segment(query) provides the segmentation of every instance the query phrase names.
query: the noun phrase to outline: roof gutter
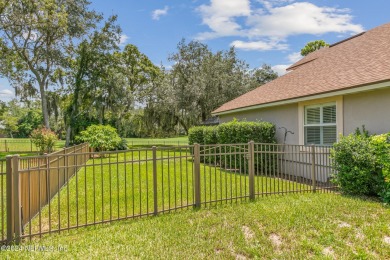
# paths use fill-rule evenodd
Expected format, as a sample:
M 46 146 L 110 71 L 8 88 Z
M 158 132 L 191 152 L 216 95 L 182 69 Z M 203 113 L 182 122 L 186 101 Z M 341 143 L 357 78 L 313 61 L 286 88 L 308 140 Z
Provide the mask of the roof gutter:
M 234 113 L 247 111 L 251 110 L 264 108 L 277 106 L 290 104 L 317 99 L 330 97 L 335 96 L 351 94 L 379 89 L 384 88 L 390 87 L 390 81 L 386 80 L 381 82 L 367 85 L 357 86 L 351 87 L 346 89 L 329 92 L 307 96 L 289 99 L 273 102 L 256 105 L 245 107 L 224 111 L 219 112 L 211 113 L 213 116 L 217 116 Z

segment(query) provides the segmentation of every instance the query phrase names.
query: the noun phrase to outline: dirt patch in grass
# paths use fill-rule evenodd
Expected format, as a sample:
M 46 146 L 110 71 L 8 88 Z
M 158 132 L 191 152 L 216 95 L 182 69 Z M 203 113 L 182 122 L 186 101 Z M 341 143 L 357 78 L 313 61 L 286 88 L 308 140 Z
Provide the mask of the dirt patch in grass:
M 282 244 L 282 238 L 278 235 L 274 233 L 272 233 L 269 237 L 269 238 L 272 243 L 276 248 L 280 248 Z
M 351 226 L 351 225 L 345 222 L 340 222 L 338 225 L 339 228 L 350 228 Z
M 334 252 L 332 248 L 331 247 L 327 247 L 323 249 L 322 252 L 323 254 L 327 256 L 332 257 L 334 256 Z
M 242 231 L 244 235 L 246 241 L 250 241 L 255 237 L 255 233 L 247 226 L 242 226 Z
M 365 235 L 360 231 L 357 231 L 356 236 L 355 234 L 356 239 L 362 240 L 365 239 Z

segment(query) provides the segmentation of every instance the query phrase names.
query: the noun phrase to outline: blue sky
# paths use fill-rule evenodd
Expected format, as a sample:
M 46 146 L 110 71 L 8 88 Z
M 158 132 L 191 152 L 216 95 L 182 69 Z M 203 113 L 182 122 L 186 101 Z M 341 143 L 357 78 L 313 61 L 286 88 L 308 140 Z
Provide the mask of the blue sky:
M 365 31 L 390 21 L 388 13 L 390 6 L 390 0 L 309 0 L 305 1 L 285 0 L 168 0 L 140 0 L 92 0 L 91 7 L 107 16 L 117 14 L 123 31 L 122 38 L 122 44 L 130 43 L 134 44 L 156 64 L 170 67 L 167 56 L 175 51 L 177 43 L 183 38 L 190 40 L 197 39 L 207 44 L 213 51 L 226 50 L 231 46 L 235 46 L 239 57 L 247 62 L 251 68 L 259 67 L 264 63 L 271 65 L 279 74 L 283 74 L 286 67 L 300 58 L 299 51 L 308 41 L 322 39 L 329 43 L 334 43 L 357 33 Z M 13 90 L 5 79 L 0 79 L 0 100 L 9 100 L 13 95 Z

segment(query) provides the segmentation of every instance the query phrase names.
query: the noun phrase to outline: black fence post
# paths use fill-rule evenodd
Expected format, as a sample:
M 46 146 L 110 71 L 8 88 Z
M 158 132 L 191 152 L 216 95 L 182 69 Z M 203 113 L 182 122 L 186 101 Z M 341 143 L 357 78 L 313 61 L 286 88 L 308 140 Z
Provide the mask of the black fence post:
M 194 182 L 195 202 L 195 208 L 200 208 L 201 206 L 201 198 L 200 175 L 200 145 L 196 143 L 194 145 Z

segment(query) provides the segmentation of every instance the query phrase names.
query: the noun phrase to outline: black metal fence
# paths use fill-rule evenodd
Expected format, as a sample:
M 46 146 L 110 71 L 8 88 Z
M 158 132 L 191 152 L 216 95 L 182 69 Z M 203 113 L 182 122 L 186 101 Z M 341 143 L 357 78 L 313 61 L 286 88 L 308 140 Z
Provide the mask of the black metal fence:
M 0 178 L 8 196 L 1 196 L 2 238 L 3 242 L 16 242 L 44 234 L 123 219 L 152 215 L 194 207 L 207 207 L 217 204 L 247 200 L 262 196 L 299 192 L 330 192 L 334 187 L 330 181 L 332 171 L 329 156 L 329 148 L 323 147 L 270 144 L 259 144 L 250 142 L 245 144 L 201 145 L 192 145 L 169 147 L 157 147 L 107 152 L 90 152 L 84 148 L 72 152 L 56 153 L 45 156 L 27 157 L 20 158 L 16 156 L 7 158 L 6 177 L 3 173 Z

